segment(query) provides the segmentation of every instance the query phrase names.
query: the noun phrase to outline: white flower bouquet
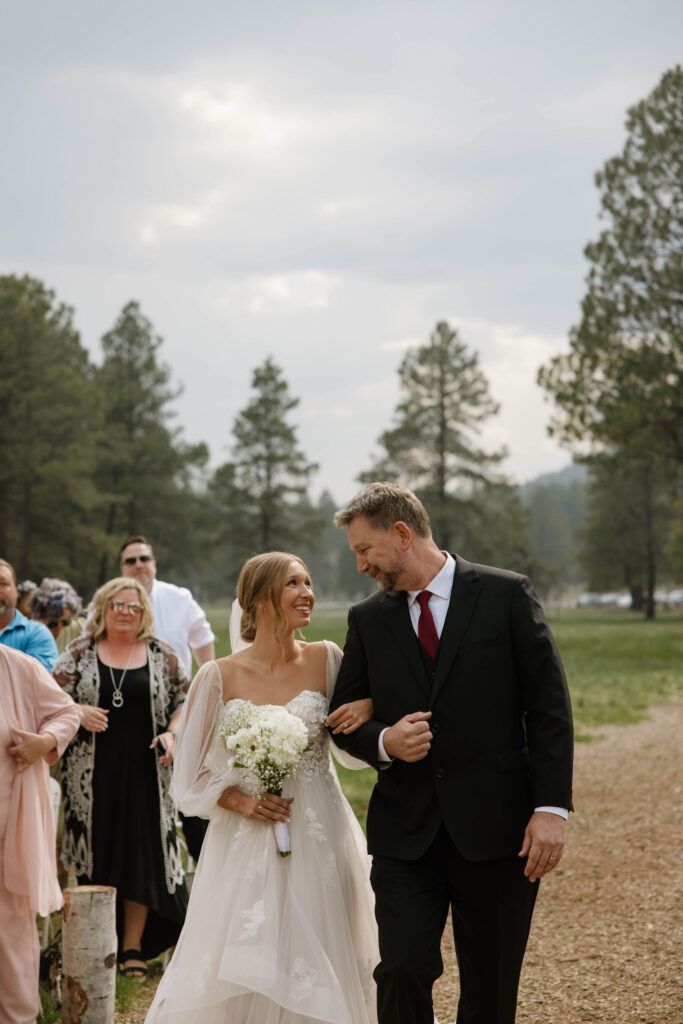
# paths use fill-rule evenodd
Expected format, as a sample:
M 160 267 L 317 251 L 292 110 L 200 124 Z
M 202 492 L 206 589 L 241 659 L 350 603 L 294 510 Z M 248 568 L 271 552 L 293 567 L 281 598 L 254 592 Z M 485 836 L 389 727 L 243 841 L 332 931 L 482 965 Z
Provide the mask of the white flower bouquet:
M 219 733 L 223 737 L 228 751 L 233 757 L 232 763 L 234 767 L 245 769 L 259 779 L 266 793 L 281 796 L 284 780 L 294 772 L 308 744 L 308 734 L 304 722 L 284 707 L 276 705 L 254 705 L 244 702 L 220 728 Z M 286 858 L 291 852 L 289 832 L 286 822 L 277 822 L 274 826 L 276 843 L 281 856 Z

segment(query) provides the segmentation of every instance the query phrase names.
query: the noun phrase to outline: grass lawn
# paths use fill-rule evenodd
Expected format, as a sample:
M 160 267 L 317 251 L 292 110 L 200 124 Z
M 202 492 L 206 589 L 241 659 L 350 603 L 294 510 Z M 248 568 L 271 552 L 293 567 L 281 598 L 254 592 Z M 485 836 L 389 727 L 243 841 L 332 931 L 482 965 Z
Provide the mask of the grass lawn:
M 576 737 L 578 741 L 588 741 L 594 737 L 583 730 L 610 723 L 631 724 L 640 720 L 650 704 L 683 692 L 683 614 L 679 612 L 661 612 L 655 621 L 648 622 L 641 615 L 622 610 L 569 609 L 549 613 L 549 619 L 566 670 L 574 711 Z M 363 826 L 375 775 L 372 769 L 356 771 L 339 768 L 339 776 L 346 795 Z M 346 611 L 320 609 L 315 611 L 312 623 L 305 631 L 306 640 L 331 639 L 343 647 L 346 628 Z M 229 653 L 228 625 L 228 606 L 209 608 L 209 616 L 217 636 L 217 656 Z

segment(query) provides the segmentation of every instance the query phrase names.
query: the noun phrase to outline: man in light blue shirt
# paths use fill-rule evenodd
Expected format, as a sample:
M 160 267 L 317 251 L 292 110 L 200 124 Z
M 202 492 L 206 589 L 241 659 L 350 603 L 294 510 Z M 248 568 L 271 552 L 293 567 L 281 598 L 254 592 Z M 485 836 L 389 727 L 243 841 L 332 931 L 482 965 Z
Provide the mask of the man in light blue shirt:
M 0 643 L 34 657 L 50 672 L 58 656 L 58 650 L 54 639 L 48 628 L 41 623 L 32 621 L 17 610 L 18 591 L 14 569 L 9 562 L 0 558 Z

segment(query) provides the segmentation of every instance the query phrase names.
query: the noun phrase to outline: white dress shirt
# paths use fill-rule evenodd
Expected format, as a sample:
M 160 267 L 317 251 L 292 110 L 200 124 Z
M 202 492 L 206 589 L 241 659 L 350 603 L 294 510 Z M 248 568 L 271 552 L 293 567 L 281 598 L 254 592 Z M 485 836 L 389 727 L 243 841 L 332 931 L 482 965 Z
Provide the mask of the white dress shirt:
M 215 637 L 212 631 L 205 614 L 188 589 L 154 579 L 150 595 L 154 618 L 153 629 L 154 633 L 173 647 L 183 663 L 190 677 L 193 662 L 190 648 L 200 648 L 214 641 Z
M 431 595 L 428 604 L 440 639 L 449 607 L 456 565 L 453 557 L 447 552 L 443 552 L 446 556 L 446 561 L 437 575 L 422 590 L 405 592 L 412 624 L 416 637 L 418 633 L 418 623 L 421 610 L 416 598 L 424 590 L 429 591 Z M 536 807 L 534 811 L 544 811 L 557 814 L 566 819 L 568 815 L 567 809 L 549 806 Z M 384 748 L 383 739 L 386 729 L 381 732 L 379 739 L 379 759 L 383 761 L 391 761 Z

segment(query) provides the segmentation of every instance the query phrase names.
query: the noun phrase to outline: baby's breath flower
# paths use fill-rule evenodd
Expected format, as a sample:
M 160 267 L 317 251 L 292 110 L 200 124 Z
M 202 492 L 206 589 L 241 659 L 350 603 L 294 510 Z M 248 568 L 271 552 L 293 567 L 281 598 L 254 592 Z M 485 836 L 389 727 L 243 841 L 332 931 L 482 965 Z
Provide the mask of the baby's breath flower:
M 281 795 L 283 782 L 287 776 L 293 773 L 303 752 L 307 749 L 308 736 L 304 722 L 285 708 L 277 705 L 255 705 L 243 703 L 218 730 L 225 741 L 228 751 L 233 757 L 233 765 L 247 770 L 259 779 L 267 793 Z

